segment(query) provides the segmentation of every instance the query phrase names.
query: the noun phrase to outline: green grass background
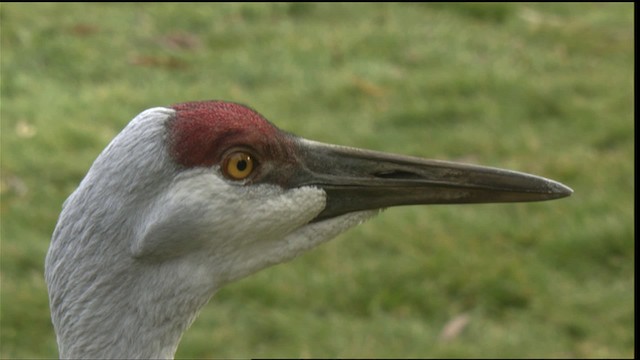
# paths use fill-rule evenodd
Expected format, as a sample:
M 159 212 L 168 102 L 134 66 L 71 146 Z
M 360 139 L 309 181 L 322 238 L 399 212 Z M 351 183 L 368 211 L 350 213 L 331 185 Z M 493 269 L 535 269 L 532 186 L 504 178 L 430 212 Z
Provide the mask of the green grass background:
M 130 119 L 146 108 L 198 99 L 226 99 L 251 105 L 283 129 L 317 140 L 432 158 L 469 162 L 529 172 L 561 181 L 576 190 L 570 198 L 545 203 L 394 208 L 290 263 L 274 267 L 220 290 L 183 338 L 177 357 L 634 357 L 634 101 L 634 5 L 630 4 L 205 4 L 2 4 L 0 8 L 1 40 L 1 243 L 0 358 L 57 357 L 43 274 L 43 262 L 62 202 L 73 191 L 99 152 Z M 441 336 L 444 328 L 454 320 L 466 319 L 466 326 L 449 338 Z

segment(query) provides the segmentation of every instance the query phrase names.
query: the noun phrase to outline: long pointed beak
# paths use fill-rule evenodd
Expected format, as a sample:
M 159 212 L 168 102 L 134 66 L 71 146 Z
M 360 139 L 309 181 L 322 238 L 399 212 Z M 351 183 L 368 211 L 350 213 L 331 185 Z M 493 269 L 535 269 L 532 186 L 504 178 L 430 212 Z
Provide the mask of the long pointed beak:
M 300 166 L 295 177 L 296 186 L 318 186 L 327 192 L 327 203 L 325 208 L 313 221 L 318 221 L 356 211 L 383 208 L 400 205 L 523 202 L 551 200 L 566 197 L 572 194 L 572 189 L 558 182 L 538 176 L 503 169 L 419 158 L 320 143 L 300 138 L 298 144 Z

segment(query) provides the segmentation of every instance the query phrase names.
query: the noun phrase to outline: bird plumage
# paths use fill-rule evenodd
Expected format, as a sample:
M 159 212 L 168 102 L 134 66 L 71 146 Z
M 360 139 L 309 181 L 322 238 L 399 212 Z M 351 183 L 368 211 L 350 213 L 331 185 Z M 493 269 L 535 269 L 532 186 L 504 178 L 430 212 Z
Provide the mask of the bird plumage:
M 238 187 L 223 179 L 216 169 L 201 166 L 187 167 L 175 161 L 167 140 L 174 135 L 169 131 L 176 127 L 176 110 L 169 108 L 153 108 L 139 114 L 100 154 L 79 186 L 64 204 L 46 260 L 46 279 L 49 289 L 52 317 L 62 358 L 167 358 L 173 357 L 181 335 L 219 287 L 266 267 L 292 258 L 371 216 L 371 211 L 347 215 L 325 222 L 308 224 L 325 206 L 323 191 L 316 188 L 283 189 L 276 185 L 264 184 L 248 187 Z
M 381 208 L 402 204 L 548 200 L 569 195 L 571 190 L 556 182 L 526 174 L 497 169 L 412 158 L 316 143 L 282 132 L 253 110 L 238 104 L 218 101 L 208 101 L 153 108 L 140 113 L 111 142 L 97 158 L 78 187 L 64 203 L 45 262 L 45 276 L 49 292 L 51 312 L 61 358 L 173 358 L 181 336 L 194 320 L 200 310 L 220 287 L 272 265 L 287 261 L 371 217 Z M 239 152 L 243 157 L 235 164 L 228 160 Z

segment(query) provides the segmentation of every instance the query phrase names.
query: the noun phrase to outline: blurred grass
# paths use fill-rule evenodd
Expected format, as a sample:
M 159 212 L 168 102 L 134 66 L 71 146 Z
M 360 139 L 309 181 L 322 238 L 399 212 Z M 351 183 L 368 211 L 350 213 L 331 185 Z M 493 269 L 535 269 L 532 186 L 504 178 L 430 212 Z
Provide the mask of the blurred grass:
M 219 291 L 183 339 L 177 357 L 634 357 L 634 107 L 634 13 L 633 4 L 311 4 L 1 4 L 1 56 L 1 227 L 0 358 L 57 357 L 43 276 L 43 261 L 60 207 L 104 146 L 134 115 L 149 107 L 199 99 L 225 99 L 250 104 L 283 129 L 317 140 L 434 158 L 465 161 L 525 171 L 559 180 L 576 190 L 571 198 L 547 203 L 396 208 L 287 265 L 276 266 Z M 440 336 L 447 323 L 463 317 L 469 321 L 461 332 L 445 340 Z

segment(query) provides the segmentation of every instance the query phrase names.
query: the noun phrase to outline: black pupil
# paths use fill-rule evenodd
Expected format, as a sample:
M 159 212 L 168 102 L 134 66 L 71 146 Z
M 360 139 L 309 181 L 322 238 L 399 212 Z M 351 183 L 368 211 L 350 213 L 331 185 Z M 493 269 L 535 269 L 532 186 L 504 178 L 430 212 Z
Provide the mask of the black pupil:
M 243 171 L 247 168 L 247 164 L 246 160 L 242 160 L 238 161 L 236 166 L 239 171 Z

